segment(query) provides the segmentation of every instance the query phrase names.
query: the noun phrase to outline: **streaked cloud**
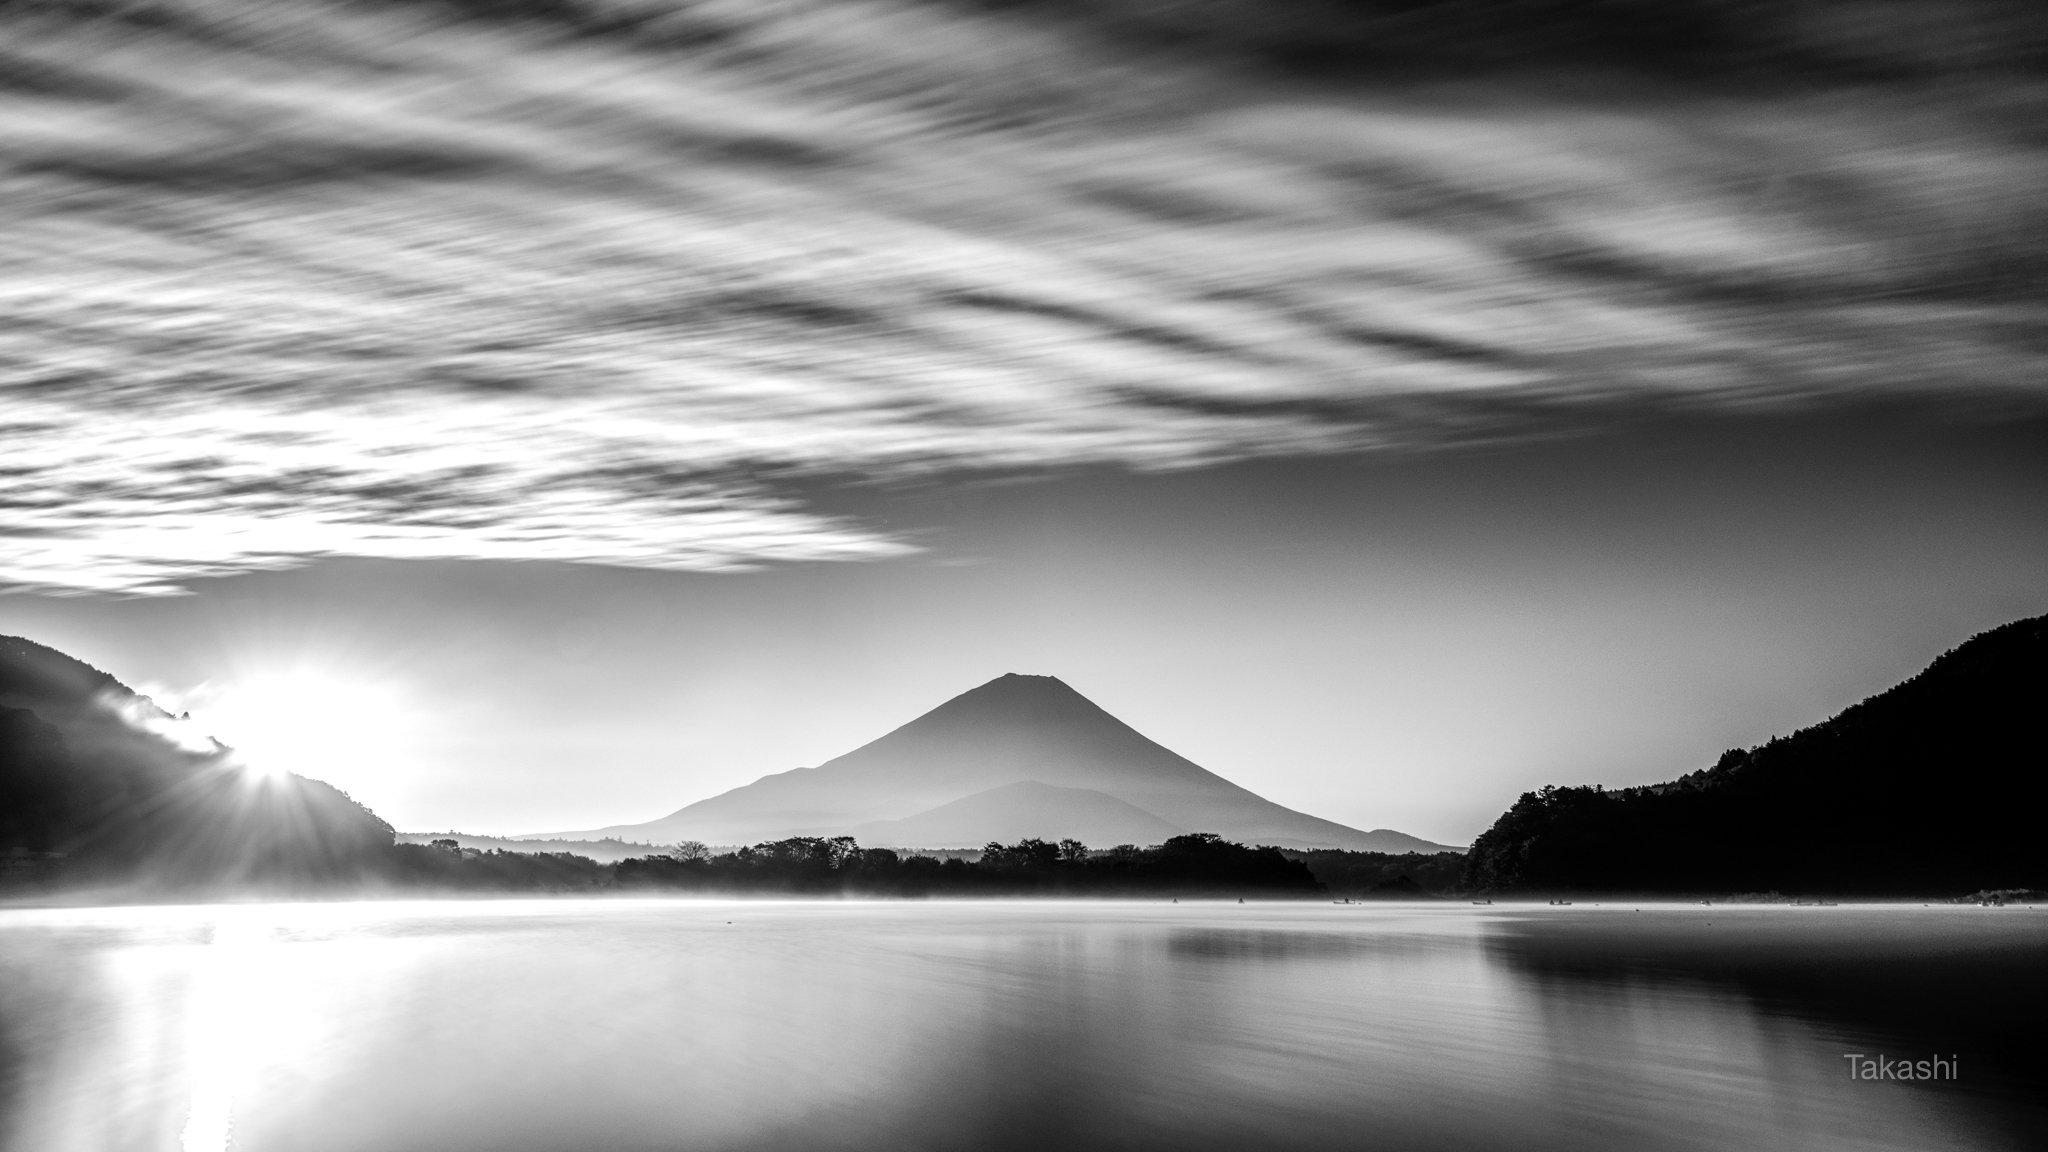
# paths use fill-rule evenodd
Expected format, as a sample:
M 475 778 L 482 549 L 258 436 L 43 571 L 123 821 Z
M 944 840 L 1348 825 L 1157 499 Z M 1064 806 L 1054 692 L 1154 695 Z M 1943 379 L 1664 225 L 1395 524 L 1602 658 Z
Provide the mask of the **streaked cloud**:
M 1711 99 L 1633 90 L 1571 100 L 1488 83 L 1376 95 L 1281 83 L 1195 55 L 1131 52 L 1064 23 L 925 4 L 584 4 L 618 34 L 581 37 L 533 20 L 459 21 L 419 6 L 166 0 L 104 18 L 58 3 L 6 15 L 13 96 L 1 109 L 0 310 L 0 584 L 52 592 L 171 593 L 194 579 L 340 556 L 543 559 L 698 570 L 904 555 L 917 542 L 806 505 L 802 483 L 1110 466 L 1161 468 L 1522 434 L 1533 419 L 1623 408 L 1828 403 L 1894 396 L 2033 405 L 2043 400 L 2046 153 L 1992 104 L 1889 93 Z

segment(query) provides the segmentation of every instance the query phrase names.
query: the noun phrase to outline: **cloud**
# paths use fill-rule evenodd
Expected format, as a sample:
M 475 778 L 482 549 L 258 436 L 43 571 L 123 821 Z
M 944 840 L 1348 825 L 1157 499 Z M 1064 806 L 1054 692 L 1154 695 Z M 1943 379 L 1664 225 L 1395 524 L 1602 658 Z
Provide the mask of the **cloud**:
M 164 594 L 198 579 L 340 556 L 544 559 L 693 570 L 903 556 L 917 543 L 807 506 L 786 481 L 1048 471 L 1087 465 L 1164 468 L 1498 436 L 1618 405 L 1726 408 L 1908 396 L 2036 404 L 2042 399 L 2043 151 L 1962 103 L 1790 96 L 1744 102 L 1621 95 L 1576 101 L 1484 86 L 1423 97 L 1291 86 L 1198 57 L 1129 51 L 1063 24 L 927 5 L 598 4 L 577 9 L 618 36 L 574 37 L 529 21 L 451 22 L 414 6 L 164 0 L 147 22 L 83 18 L 59 4 L 9 13 L 11 65 L 25 86 L 0 113 L 7 263 L 0 273 L 0 585 L 50 592 Z
M 175 716 L 158 706 L 150 697 L 118 692 L 108 688 L 96 695 L 94 703 L 132 729 L 159 737 L 181 750 L 192 754 L 210 756 L 222 754 L 227 749 L 186 715 Z

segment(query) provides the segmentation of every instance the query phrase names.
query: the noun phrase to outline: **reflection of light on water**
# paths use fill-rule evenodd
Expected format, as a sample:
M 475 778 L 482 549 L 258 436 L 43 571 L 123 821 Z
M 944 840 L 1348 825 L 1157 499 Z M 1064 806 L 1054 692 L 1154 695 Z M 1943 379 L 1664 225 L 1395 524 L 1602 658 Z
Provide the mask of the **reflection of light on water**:
M 1733 987 L 1660 973 L 1544 966 L 1464 909 L 1103 905 L 549 901 L 0 912 L 0 1031 L 50 1038 L 17 1117 L 0 1114 L 0 1145 L 30 1152 L 291 1147 L 299 1152 L 363 1152 L 434 1146 L 521 1152 L 628 1149 L 987 1147 L 1021 1134 L 1048 1148 L 1356 1148 L 1361 1131 L 1390 1148 L 1514 1148 L 1531 1152 L 1751 1152 L 1992 1147 L 1968 1116 L 1916 1095 L 1868 1092 L 1839 1073 L 1840 1043 L 1824 1021 L 1765 1011 Z M 1886 911 L 1869 931 L 1928 933 L 1949 925 Z
M 274 946 L 267 929 L 241 916 L 223 916 L 213 928 L 213 941 L 193 973 L 193 993 L 186 1017 L 186 1071 L 193 1080 L 193 1105 L 187 1110 L 179 1146 L 186 1152 L 225 1152 L 233 1140 L 233 1106 L 260 1038 L 260 1009 L 273 990 L 266 985 L 266 976 L 274 977 Z
M 180 1152 L 226 1152 L 233 1148 L 270 1147 L 308 1115 L 320 1115 L 319 1087 L 356 1062 L 349 1039 L 359 1030 L 389 1035 L 389 988 L 378 980 L 379 964 L 402 963 L 411 950 L 404 942 L 359 936 L 366 922 L 381 924 L 404 905 L 313 904 L 221 907 L 205 910 L 211 922 L 205 944 L 183 943 L 168 960 L 182 975 L 182 1004 L 166 1047 L 176 1067 L 166 1082 L 177 1094 L 163 1103 L 179 1110 L 157 1138 L 164 1146 L 175 1129 Z

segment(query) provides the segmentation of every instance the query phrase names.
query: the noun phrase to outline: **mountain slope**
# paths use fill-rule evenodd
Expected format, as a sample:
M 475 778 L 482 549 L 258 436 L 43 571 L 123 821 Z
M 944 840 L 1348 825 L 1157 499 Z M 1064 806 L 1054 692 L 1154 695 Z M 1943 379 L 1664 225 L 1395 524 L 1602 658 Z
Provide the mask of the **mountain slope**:
M 693 839 L 714 843 L 746 843 L 799 835 L 836 835 L 870 822 L 900 820 L 987 790 L 1027 781 L 1106 794 L 1178 828 L 1214 832 L 1244 843 L 1387 850 L 1373 834 L 1284 808 L 1214 774 L 1144 737 L 1054 677 L 1008 674 L 973 689 L 860 748 L 819 766 L 771 775 L 645 824 L 616 826 L 583 835 L 662 841 Z
M 1053 787 L 1036 781 L 1024 781 L 984 791 L 900 820 L 880 821 L 854 826 L 848 832 L 866 845 L 937 848 L 977 848 L 991 841 L 1012 843 L 1028 838 L 1051 840 L 1071 838 L 1096 846 L 1157 844 L 1187 832 L 1133 805 L 1097 790 Z
M 1474 844 L 1468 858 L 1467 884 L 1499 891 L 1730 892 L 1773 890 L 1850 895 L 1938 895 L 2008 887 L 2048 887 L 2048 838 L 2040 834 L 2039 819 L 2048 795 L 2048 727 L 2041 718 L 2048 695 L 2048 617 L 2036 617 L 1986 632 L 1944 655 L 1915 677 L 1812 727 L 1753 749 L 1728 751 L 1715 766 L 1670 783 L 1613 792 L 1592 788 L 1550 788 L 1525 795 Z
M 393 841 L 390 826 L 328 784 L 288 774 L 259 774 L 238 765 L 228 749 L 184 731 L 180 721 L 107 674 L 55 650 L 16 637 L 0 637 L 0 852 L 59 857 L 68 879 L 191 881 L 323 879 L 356 874 Z

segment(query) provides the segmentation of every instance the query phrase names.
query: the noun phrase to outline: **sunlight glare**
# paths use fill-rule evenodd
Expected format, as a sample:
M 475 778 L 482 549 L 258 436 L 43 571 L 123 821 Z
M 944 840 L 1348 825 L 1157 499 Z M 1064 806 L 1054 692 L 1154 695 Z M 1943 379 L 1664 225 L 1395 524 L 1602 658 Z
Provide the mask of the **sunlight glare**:
M 238 761 L 263 776 L 290 773 L 326 780 L 344 788 L 390 760 L 390 748 L 409 726 L 409 712 L 404 696 L 391 687 L 313 669 L 298 669 L 268 675 L 244 677 L 208 690 L 192 709 L 193 720 L 233 750 Z

